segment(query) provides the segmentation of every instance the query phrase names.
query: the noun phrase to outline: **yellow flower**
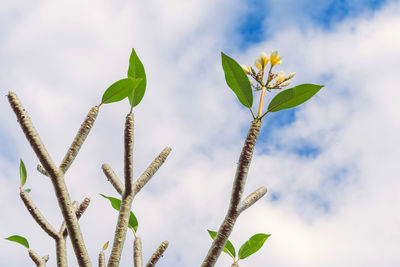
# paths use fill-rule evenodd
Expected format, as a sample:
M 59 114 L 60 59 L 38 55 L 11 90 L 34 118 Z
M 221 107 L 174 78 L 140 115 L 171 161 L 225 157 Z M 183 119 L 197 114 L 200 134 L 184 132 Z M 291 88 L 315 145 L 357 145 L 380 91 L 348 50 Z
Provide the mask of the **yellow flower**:
M 263 51 L 256 60 L 255 63 L 255 65 L 260 72 L 264 71 L 266 66 L 268 63 L 270 59 L 269 58 Z
M 273 66 L 281 64 L 281 61 L 282 57 L 279 57 L 278 52 L 276 51 L 272 52 L 271 52 L 270 56 L 270 60 L 271 66 Z
M 241 66 L 243 70 L 246 74 L 250 74 L 250 67 L 248 65 L 242 64 Z

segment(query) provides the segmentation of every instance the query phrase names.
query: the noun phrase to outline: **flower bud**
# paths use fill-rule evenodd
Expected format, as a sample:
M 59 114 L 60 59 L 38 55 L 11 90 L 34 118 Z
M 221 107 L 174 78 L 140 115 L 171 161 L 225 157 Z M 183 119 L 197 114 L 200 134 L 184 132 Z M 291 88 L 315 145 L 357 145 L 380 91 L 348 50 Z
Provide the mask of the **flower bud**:
M 279 87 L 283 87 L 287 86 L 292 82 L 290 81 L 286 81 L 282 82 L 279 86 Z
M 286 80 L 287 77 L 285 72 L 280 72 L 278 73 L 277 74 L 277 75 L 275 83 L 276 85 L 281 83 Z
M 248 65 L 242 64 L 241 66 L 243 70 L 246 74 L 250 74 L 250 67 Z
M 295 76 L 296 72 L 293 72 L 289 74 L 288 75 L 285 80 L 287 80 L 291 79 Z

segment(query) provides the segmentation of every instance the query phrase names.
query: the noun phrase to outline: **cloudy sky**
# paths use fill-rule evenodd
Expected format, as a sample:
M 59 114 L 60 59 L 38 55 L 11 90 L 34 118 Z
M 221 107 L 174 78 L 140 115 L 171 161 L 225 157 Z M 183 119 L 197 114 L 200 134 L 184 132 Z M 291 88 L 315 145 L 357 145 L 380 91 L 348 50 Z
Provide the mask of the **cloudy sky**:
M 0 6 L 0 89 L 3 96 L 0 107 L 0 237 L 20 234 L 29 240 L 31 248 L 42 256 L 50 253 L 49 266 L 55 266 L 54 242 L 33 221 L 19 198 L 19 159 L 24 159 L 28 174 L 27 187 L 32 189 L 31 198 L 54 227 L 58 228 L 62 221 L 52 186 L 48 179 L 36 171 L 37 159 L 21 130 L 5 96 L 11 90 L 19 96 L 55 163 L 60 162 L 90 108 L 99 104 L 103 93 L 110 84 L 126 76 L 130 51 L 134 47 L 146 69 L 148 84 L 144 99 L 134 111 L 135 123 L 134 172 L 136 178 L 166 145 L 173 149 L 165 164 L 134 200 L 133 209 L 139 220 L 138 235 L 142 238 L 145 262 L 162 241 L 169 240 L 170 246 L 157 266 L 199 266 L 212 242 L 205 229 L 218 229 L 227 209 L 236 164 L 251 118 L 225 83 L 220 56 L 221 50 L 241 63 L 252 65 L 259 52 L 277 50 L 284 58 L 277 70 L 298 72 L 293 80 L 294 85 L 308 82 L 326 85 L 313 99 L 297 108 L 270 114 L 265 117 L 248 178 L 245 195 L 264 185 L 269 189 L 267 195 L 240 216 L 230 239 L 237 248 L 255 233 L 273 234 L 260 251 L 242 262 L 240 266 L 308 267 L 333 266 L 400 266 L 400 178 L 400 107 L 397 102 L 400 96 L 400 1 L 357 0 L 245 1 L 234 0 L 172 1 L 6 1 Z M 123 177 L 123 124 L 129 109 L 128 101 L 102 106 L 91 133 L 65 177 L 72 199 L 81 200 L 87 196 L 93 200 L 80 222 L 93 265 L 103 244 L 113 238 L 117 214 L 98 193 L 118 197 L 100 169 L 103 163 L 110 164 L 119 177 Z M 32 263 L 23 247 L 3 239 L 0 243 L 0 266 L 26 266 Z M 120 266 L 132 266 L 132 236 L 129 232 Z M 230 266 L 232 260 L 224 253 L 215 266 Z M 77 266 L 69 244 L 69 265 Z

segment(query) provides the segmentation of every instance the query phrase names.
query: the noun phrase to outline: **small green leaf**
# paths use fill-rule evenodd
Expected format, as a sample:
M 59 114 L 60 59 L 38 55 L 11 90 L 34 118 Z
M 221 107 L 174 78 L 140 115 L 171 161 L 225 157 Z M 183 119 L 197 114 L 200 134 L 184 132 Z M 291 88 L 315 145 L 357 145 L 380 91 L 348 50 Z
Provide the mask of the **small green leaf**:
M 27 177 L 27 173 L 26 168 L 24 163 L 21 158 L 20 163 L 19 171 L 20 173 L 20 181 L 21 183 L 20 188 L 22 188 L 26 182 Z
M 138 226 L 138 221 L 136 217 L 132 211 L 131 210 L 130 214 L 128 227 L 132 229 L 136 232 L 137 232 Z
M 104 93 L 102 99 L 102 103 L 108 103 L 117 102 L 122 100 L 132 94 L 141 82 L 143 80 L 141 79 L 126 78 L 118 81 L 111 85 Z
M 121 200 L 116 198 L 107 196 L 102 194 L 99 194 L 103 197 L 109 200 L 113 208 L 118 211 L 120 210 L 121 202 Z
M 222 66 L 225 74 L 225 78 L 226 82 L 236 95 L 241 103 L 246 107 L 251 108 L 253 103 L 253 98 L 251 86 L 249 80 L 247 76 L 244 72 L 242 68 L 235 60 L 221 52 L 222 60 Z
M 112 197 L 107 196 L 102 194 L 99 194 L 103 197 L 109 200 L 113 208 L 118 211 L 120 210 L 121 202 L 123 202 L 119 199 Z M 138 228 L 138 221 L 136 217 L 132 211 L 131 210 L 130 214 L 128 227 L 132 229 L 136 232 Z
M 302 84 L 297 86 L 283 91 L 278 94 L 273 98 L 269 104 L 267 112 L 275 112 L 280 110 L 287 109 L 298 106 L 303 103 L 309 99 L 319 91 L 324 86 L 311 84 Z
M 223 247 L 223 251 L 233 258 L 235 261 L 236 254 L 235 249 L 231 242 L 228 239 L 227 241 L 224 248 Z M 212 239 L 214 240 L 217 234 L 217 232 L 209 230 L 207 230 Z
M 102 250 L 104 251 L 108 248 L 109 242 L 108 240 L 103 246 Z
M 138 105 L 142 99 L 145 93 L 146 85 L 147 81 L 145 72 L 144 67 L 142 63 L 136 53 L 134 49 L 132 47 L 132 51 L 130 56 L 128 73 L 127 74 L 129 78 L 138 78 L 142 79 L 142 81 L 134 91 L 129 96 L 128 95 L 130 104 L 134 107 Z
M 28 188 L 23 190 L 26 191 L 28 193 L 32 192 L 30 191 L 32 190 Z
M 15 235 L 11 236 L 7 238 L 4 239 L 11 241 L 16 242 L 24 246 L 29 249 L 29 244 L 26 238 L 23 237 L 18 235 Z
M 238 255 L 239 259 L 243 259 L 251 255 L 256 252 L 261 248 L 268 237 L 270 237 L 270 235 L 266 234 L 258 233 L 260 234 L 256 234 L 243 244 L 239 250 Z

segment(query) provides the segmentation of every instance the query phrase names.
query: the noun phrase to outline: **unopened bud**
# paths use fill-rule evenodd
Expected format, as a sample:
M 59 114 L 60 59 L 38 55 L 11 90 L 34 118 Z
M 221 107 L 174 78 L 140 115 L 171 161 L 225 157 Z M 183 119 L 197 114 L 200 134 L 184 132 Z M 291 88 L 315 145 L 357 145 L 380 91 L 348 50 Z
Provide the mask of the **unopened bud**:
M 250 67 L 248 65 L 242 64 L 241 66 L 243 70 L 246 74 L 250 74 Z

